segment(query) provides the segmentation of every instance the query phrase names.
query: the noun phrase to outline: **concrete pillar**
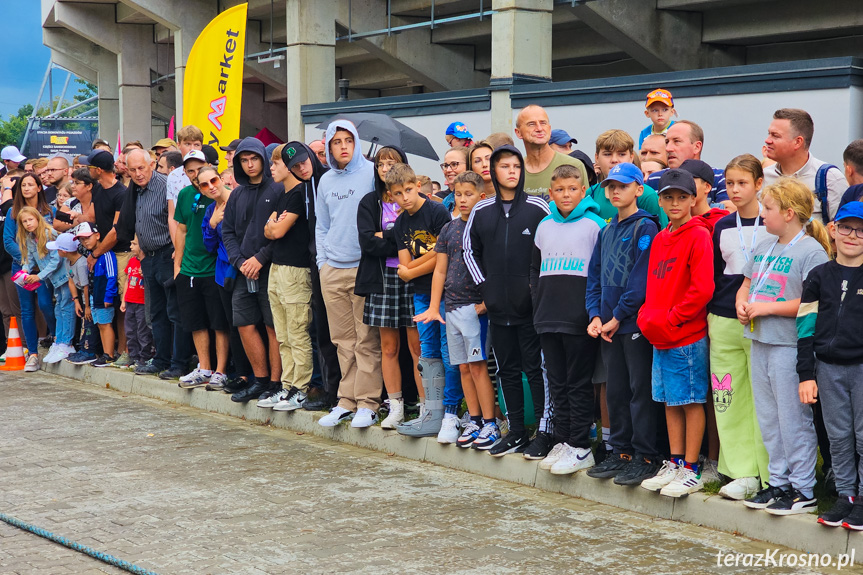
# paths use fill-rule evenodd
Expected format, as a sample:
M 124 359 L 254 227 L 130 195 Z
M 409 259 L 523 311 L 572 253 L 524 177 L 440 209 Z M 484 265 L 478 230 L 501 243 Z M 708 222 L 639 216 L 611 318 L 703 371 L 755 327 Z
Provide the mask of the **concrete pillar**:
M 490 85 L 491 95 L 491 132 L 503 132 L 513 135 L 512 106 L 509 91 L 513 84 L 551 81 L 552 47 L 552 22 L 553 0 L 492 0 L 492 8 L 495 12 L 492 17 L 492 60 Z
M 301 105 L 334 101 L 336 92 L 335 79 L 335 23 L 333 16 L 337 9 L 337 0 L 317 0 L 313 2 L 298 0 L 286 0 L 287 42 L 286 64 L 287 92 L 287 130 L 289 139 L 304 140 L 305 130 L 301 113 Z
M 43 43 L 52 49 L 52 54 L 58 64 L 95 83 L 98 89 L 99 136 L 114 145 L 120 125 L 119 120 L 120 111 L 117 55 L 113 53 L 68 30 L 61 28 L 43 28 Z M 95 72 L 95 80 L 71 68 L 76 63 Z
M 117 55 L 117 80 L 119 100 L 119 126 L 122 142 L 139 139 L 146 148 L 151 144 L 151 65 L 156 63 L 156 51 L 153 39 L 153 27 L 148 25 L 118 24 L 115 19 L 115 7 L 106 5 L 89 5 L 85 7 L 69 3 L 57 3 L 54 7 L 55 21 L 92 43 Z

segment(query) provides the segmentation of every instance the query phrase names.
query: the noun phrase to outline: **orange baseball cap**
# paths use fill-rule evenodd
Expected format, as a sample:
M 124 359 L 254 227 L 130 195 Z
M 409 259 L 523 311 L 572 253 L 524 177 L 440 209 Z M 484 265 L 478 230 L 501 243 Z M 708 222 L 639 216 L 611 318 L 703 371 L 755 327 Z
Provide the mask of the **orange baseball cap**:
M 646 107 L 648 107 L 655 102 L 661 102 L 673 108 L 674 104 L 672 95 L 669 91 L 662 89 L 655 89 L 647 95 L 646 102 Z

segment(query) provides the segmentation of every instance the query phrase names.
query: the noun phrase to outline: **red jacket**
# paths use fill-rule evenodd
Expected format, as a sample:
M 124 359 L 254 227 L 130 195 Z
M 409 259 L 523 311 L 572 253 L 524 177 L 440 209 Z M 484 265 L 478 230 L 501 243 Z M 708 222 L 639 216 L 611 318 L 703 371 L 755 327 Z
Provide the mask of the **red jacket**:
M 658 349 L 668 349 L 689 345 L 707 336 L 707 305 L 712 298 L 714 289 L 713 248 L 711 235 L 712 223 L 700 217 L 695 217 L 672 233 L 669 227 L 659 233 L 653 241 L 650 253 L 645 303 L 640 309 L 637 323 L 644 336 Z

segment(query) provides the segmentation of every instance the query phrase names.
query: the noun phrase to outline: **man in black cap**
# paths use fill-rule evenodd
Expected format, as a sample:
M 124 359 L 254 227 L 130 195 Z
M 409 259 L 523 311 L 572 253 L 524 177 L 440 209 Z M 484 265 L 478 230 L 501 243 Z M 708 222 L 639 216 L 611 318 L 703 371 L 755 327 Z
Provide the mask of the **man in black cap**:
M 316 262 L 315 227 L 316 223 L 315 208 L 316 190 L 322 176 L 329 169 L 321 164 L 315 151 L 301 142 L 293 141 L 285 145 L 284 155 L 287 159 L 286 164 L 296 178 L 305 183 L 305 198 L 307 219 L 310 231 L 310 246 L 311 262 L 313 322 L 317 344 L 318 361 L 324 383 L 324 393 L 316 393 L 313 389 L 302 407 L 307 410 L 328 410 L 336 403 L 339 384 L 341 377 L 336 346 L 331 342 L 327 313 L 322 294 L 319 274 Z
M 228 166 L 233 166 L 233 158 L 235 154 L 236 150 L 239 145 L 241 141 L 240 139 L 233 139 L 228 146 L 220 146 L 220 149 L 225 152 L 225 161 Z

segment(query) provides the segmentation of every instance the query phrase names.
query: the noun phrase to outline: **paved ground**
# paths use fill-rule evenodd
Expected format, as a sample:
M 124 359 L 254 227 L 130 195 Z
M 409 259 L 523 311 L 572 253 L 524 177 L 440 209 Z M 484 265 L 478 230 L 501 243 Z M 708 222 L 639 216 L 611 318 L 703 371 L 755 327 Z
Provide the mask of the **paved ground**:
M 768 545 L 711 530 L 633 514 L 618 509 L 347 446 L 322 439 L 100 389 L 74 381 L 42 374 L 0 375 L 0 511 L 159 573 L 224 574 L 303 573 L 589 573 L 623 575 L 630 573 L 814 573 L 805 569 L 717 567 L 717 551 L 762 553 Z M 121 571 L 0 522 L 0 574 L 117 573 Z

